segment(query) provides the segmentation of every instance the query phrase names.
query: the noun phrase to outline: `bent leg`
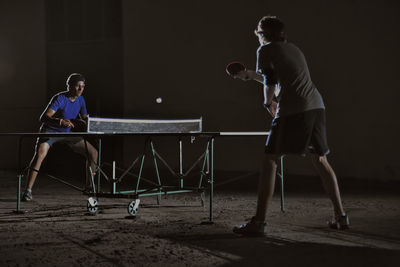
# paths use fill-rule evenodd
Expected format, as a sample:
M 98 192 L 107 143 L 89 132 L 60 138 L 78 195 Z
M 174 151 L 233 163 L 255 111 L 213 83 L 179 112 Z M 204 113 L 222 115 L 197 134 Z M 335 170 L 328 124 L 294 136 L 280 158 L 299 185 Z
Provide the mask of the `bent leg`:
M 98 153 L 97 149 L 92 146 L 88 141 L 82 140 L 72 145 L 71 146 L 71 147 L 73 151 L 82 155 L 88 160 L 90 164 L 89 164 L 93 172 L 95 172 L 97 167 L 97 163 Z M 85 144 L 86 141 L 86 146 Z M 87 146 L 87 150 L 86 148 Z
M 280 156 L 271 154 L 265 154 L 262 165 L 262 169 L 259 177 L 258 192 L 258 197 L 256 213 L 255 220 L 263 222 L 266 218 L 266 214 L 268 210 L 274 192 L 276 175 L 277 165 Z
M 312 162 L 314 166 L 321 178 L 323 186 L 328 195 L 332 202 L 334 207 L 335 214 L 340 216 L 345 214 L 342 204 L 339 188 L 336 176 L 332 168 L 328 162 L 326 156 L 321 156 L 314 154 L 312 156 Z
M 92 174 L 94 177 L 97 168 L 98 152 L 96 148 L 91 145 L 88 141 L 82 140 L 77 143 L 72 145 L 71 146 L 71 147 L 73 151 L 82 155 L 87 158 L 86 165 L 86 170 L 87 168 L 85 185 L 88 189 L 91 185 L 91 180 Z
M 44 159 L 45 159 L 50 148 L 49 144 L 45 142 L 41 143 L 36 145 L 36 146 L 34 155 L 30 163 L 30 167 L 28 172 L 28 176 L 27 189 L 31 190 L 34 184 L 38 174 L 38 172 Z

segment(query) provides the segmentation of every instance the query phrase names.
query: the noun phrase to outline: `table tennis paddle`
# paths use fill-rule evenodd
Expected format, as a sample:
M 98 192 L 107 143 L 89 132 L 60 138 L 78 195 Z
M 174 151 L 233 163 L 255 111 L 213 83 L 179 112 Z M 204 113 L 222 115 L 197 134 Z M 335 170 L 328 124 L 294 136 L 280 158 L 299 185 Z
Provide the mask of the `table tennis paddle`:
M 246 68 L 242 63 L 238 62 L 231 62 L 226 66 L 226 70 L 227 74 L 231 76 L 235 76 L 241 71 L 245 71 L 246 69 Z
M 71 131 L 76 132 L 86 132 L 87 130 L 87 125 L 85 121 L 81 119 L 74 119 L 70 121 L 74 124 L 74 126 L 72 129 L 71 127 Z

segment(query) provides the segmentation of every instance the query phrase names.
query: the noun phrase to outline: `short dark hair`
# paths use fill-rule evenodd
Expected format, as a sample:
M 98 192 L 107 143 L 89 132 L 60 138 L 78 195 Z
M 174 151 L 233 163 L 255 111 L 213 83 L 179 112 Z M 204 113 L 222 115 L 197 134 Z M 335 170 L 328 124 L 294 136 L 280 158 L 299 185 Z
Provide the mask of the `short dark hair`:
M 285 30 L 285 26 L 283 22 L 275 16 L 268 15 L 263 17 L 259 21 L 258 25 L 261 30 L 260 34 L 263 34 L 268 41 L 285 41 L 287 40 L 287 36 L 284 30 Z
M 81 81 L 85 82 L 85 77 L 81 74 L 77 73 L 73 73 L 71 74 L 70 74 L 66 81 L 66 85 L 68 86 L 72 86 L 76 84 L 77 82 Z

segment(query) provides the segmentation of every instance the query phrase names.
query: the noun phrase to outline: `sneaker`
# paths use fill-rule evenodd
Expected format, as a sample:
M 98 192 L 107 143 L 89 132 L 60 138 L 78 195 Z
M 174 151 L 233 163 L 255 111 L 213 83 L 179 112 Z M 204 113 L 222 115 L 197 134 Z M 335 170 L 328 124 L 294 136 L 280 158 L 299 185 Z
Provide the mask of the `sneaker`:
M 266 234 L 266 223 L 264 222 L 257 222 L 253 216 L 250 221 L 250 222 L 247 223 L 233 228 L 233 232 L 240 235 L 252 237 L 264 237 Z
M 349 218 L 347 214 L 346 214 L 339 216 L 335 216 L 335 218 L 331 221 L 328 222 L 328 226 L 333 229 L 340 230 L 341 230 L 349 229 L 350 221 L 349 223 Z
M 26 190 L 23 195 L 22 197 L 22 201 L 31 201 L 33 200 L 32 191 L 33 190 L 27 189 Z

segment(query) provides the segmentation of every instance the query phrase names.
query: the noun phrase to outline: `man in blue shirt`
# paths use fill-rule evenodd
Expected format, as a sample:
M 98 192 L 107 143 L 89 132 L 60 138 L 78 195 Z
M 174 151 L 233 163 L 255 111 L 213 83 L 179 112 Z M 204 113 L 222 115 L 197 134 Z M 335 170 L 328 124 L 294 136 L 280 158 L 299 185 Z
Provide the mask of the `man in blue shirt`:
M 349 225 L 349 219 L 343 207 L 336 176 L 326 157 L 329 152 L 326 135 L 325 106 L 322 98 L 311 78 L 305 57 L 300 49 L 292 43 L 287 42 L 283 22 L 274 16 L 265 16 L 259 22 L 255 33 L 261 45 L 257 51 L 257 70 L 243 70 L 234 77 L 244 80 L 255 80 L 263 84 L 264 92 L 264 106 L 274 118 L 265 149 L 265 155 L 259 181 L 257 207 L 255 215 L 249 223 L 234 228 L 234 233 L 250 236 L 264 236 L 266 231 L 266 214 L 269 208 L 273 193 L 276 175 L 277 163 L 281 156 L 290 154 L 303 155 L 310 153 L 313 164 L 321 178 L 323 186 L 331 199 L 333 205 L 335 219 L 329 223 L 330 228 L 341 229 L 347 229 Z
M 69 132 L 75 127 L 73 120 L 79 118 L 85 120 L 88 116 L 85 101 L 82 95 L 85 85 L 85 78 L 81 74 L 73 73 L 68 78 L 66 82 L 67 87 L 67 91 L 60 92 L 53 97 L 40 117 L 42 124 L 40 128 L 40 132 L 47 132 L 51 133 L 56 132 L 64 133 Z M 98 154 L 97 150 L 88 142 L 79 137 L 47 137 L 45 138 L 38 138 L 36 143 L 34 155 L 30 163 L 30 167 L 28 173 L 28 180 L 26 189 L 22 199 L 25 201 L 29 201 L 33 199 L 32 194 L 32 188 L 34 184 L 41 165 L 52 145 L 57 142 L 62 142 L 67 144 L 71 147 L 73 151 L 88 157 L 89 164 L 91 172 L 89 175 L 94 175 L 96 168 Z M 86 186 L 88 186 L 89 179 L 86 179 Z

